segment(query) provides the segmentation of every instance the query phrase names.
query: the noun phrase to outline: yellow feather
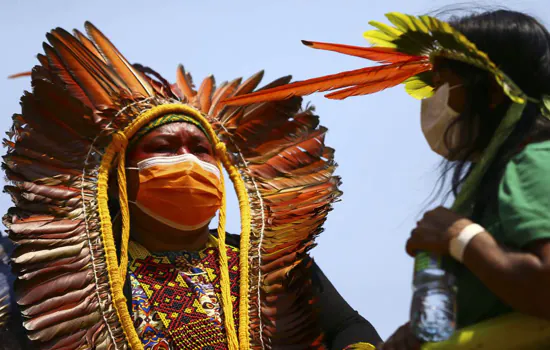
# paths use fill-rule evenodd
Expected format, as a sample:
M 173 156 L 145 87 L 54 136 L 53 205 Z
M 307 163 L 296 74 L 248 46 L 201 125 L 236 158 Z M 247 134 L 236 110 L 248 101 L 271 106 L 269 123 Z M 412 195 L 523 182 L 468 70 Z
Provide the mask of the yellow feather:
M 396 12 L 393 12 L 386 14 L 386 16 L 391 23 L 394 24 L 397 28 L 403 32 L 412 31 L 417 31 L 417 28 L 414 22 L 406 15 L 401 13 Z
M 385 24 L 377 21 L 370 21 L 369 24 L 386 34 L 394 39 L 396 39 L 401 36 L 404 33 L 398 29 Z
M 429 33 L 429 29 L 421 19 L 415 16 L 407 15 L 415 24 L 416 28 L 418 28 L 418 30 L 425 33 Z
M 427 84 L 421 80 L 416 77 L 412 77 L 405 82 L 405 89 L 408 94 L 417 99 L 422 99 L 430 97 L 433 95 L 433 87 Z
M 375 46 L 380 47 L 396 48 L 397 46 L 396 45 L 392 43 L 393 39 L 393 38 L 382 32 L 378 30 L 370 30 L 365 32 L 364 31 L 363 37 Z

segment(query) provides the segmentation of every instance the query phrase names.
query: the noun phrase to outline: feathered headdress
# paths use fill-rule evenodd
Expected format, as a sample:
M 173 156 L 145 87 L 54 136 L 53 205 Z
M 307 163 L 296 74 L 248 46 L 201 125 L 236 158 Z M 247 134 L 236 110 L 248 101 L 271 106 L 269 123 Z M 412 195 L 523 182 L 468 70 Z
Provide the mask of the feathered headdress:
M 467 213 L 471 208 L 471 201 L 479 183 L 492 161 L 500 146 L 509 135 L 518 121 L 527 102 L 539 103 L 542 114 L 550 118 L 550 97 L 544 97 L 540 100 L 527 96 L 490 58 L 450 24 L 429 16 L 414 16 L 393 12 L 386 15 L 392 26 L 375 21 L 368 22 L 376 29 L 365 32 L 364 36 L 374 47 L 363 47 L 306 41 L 302 43 L 313 48 L 332 51 L 380 62 L 381 65 L 311 79 L 227 99 L 226 103 L 230 105 L 239 105 L 264 101 L 272 101 L 305 95 L 320 91 L 334 91 L 324 96 L 333 99 L 344 99 L 348 97 L 374 93 L 401 84 L 405 84 L 405 90 L 412 96 L 419 99 L 430 97 L 433 93 L 432 80 L 432 61 L 438 57 L 461 61 L 492 73 L 495 79 L 512 102 L 511 106 L 477 165 L 467 179 L 454 204 L 454 209 Z
M 4 144 L 9 148 L 4 160 L 4 169 L 11 184 L 5 188 L 15 204 L 4 218 L 10 237 L 17 245 L 11 259 L 16 276 L 16 296 L 29 336 L 40 348 L 54 349 L 109 348 L 143 348 L 132 323 L 122 289 L 126 272 L 129 223 L 124 176 L 124 153 L 129 139 L 146 123 L 168 113 L 186 114 L 199 121 L 214 144 L 217 156 L 227 171 L 237 191 L 241 213 L 240 294 L 238 338 L 231 318 L 227 273 L 227 258 L 224 247 L 220 247 L 223 304 L 229 348 L 267 348 L 301 344 L 305 347 L 321 347 L 322 337 L 316 317 L 309 268 L 312 262 L 308 255 L 333 203 L 339 196 L 339 178 L 334 176 L 334 150 L 324 145 L 327 129 L 319 125 L 319 119 L 310 108 L 302 109 L 300 98 L 235 107 L 224 106 L 220 101 L 255 91 L 263 75 L 259 73 L 244 81 L 239 79 L 216 86 L 213 76 L 205 79 L 196 91 L 189 74 L 179 67 L 176 84 L 171 84 L 150 69 L 129 63 L 101 32 L 89 23 L 85 23 L 89 38 L 77 31 L 72 35 L 59 27 L 48 34 L 40 64 L 32 70 L 32 93 L 25 93 L 21 101 L 22 113 L 13 116 L 13 125 Z M 117 173 L 122 213 L 121 259 L 117 255 L 108 205 L 107 190 L 109 175 Z M 220 244 L 224 244 L 225 210 L 220 210 Z M 289 82 L 291 77 L 282 77 L 262 89 L 273 88 Z

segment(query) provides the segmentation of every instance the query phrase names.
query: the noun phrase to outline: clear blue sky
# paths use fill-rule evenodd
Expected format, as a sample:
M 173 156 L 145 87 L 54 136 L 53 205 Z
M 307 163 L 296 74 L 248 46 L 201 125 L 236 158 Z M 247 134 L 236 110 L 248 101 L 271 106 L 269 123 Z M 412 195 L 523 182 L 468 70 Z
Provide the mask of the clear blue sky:
M 83 29 L 84 20 L 89 20 L 104 32 L 130 61 L 151 66 L 168 79 L 174 82 L 177 63 L 183 63 L 198 81 L 213 73 L 219 82 L 241 76 L 248 76 L 262 69 L 266 70 L 266 81 L 291 73 L 298 80 L 349 69 L 359 68 L 369 63 L 363 60 L 309 49 L 299 43 L 301 39 L 365 45 L 362 35 L 371 19 L 384 20 L 384 12 L 397 11 L 413 14 L 423 14 L 457 2 L 446 0 L 367 0 L 189 1 L 38 0 L 0 0 L 0 36 L 3 49 L 0 58 L 0 129 L 8 130 L 13 112 L 20 112 L 19 99 L 23 90 L 30 88 L 28 79 L 9 81 L 2 77 L 29 69 L 37 63 L 35 56 L 40 51 L 47 31 L 55 27 Z M 404 244 L 425 203 L 437 178 L 438 157 L 430 152 L 420 132 L 418 103 L 398 87 L 375 95 L 339 101 L 326 100 L 320 95 L 306 97 L 306 101 L 314 103 L 324 125 L 329 128 L 328 144 L 337 150 L 338 174 L 342 176 L 344 195 L 331 214 L 313 254 L 318 263 L 348 302 L 375 325 L 382 337 L 386 338 L 399 325 L 407 320 L 411 291 L 412 260 L 404 253 Z M 548 24 L 550 13 L 547 0 L 513 0 L 507 1 L 485 1 L 484 5 L 503 5 L 535 15 Z M 228 225 L 231 232 L 239 232 L 238 209 L 233 199 Z M 0 198 L 0 211 L 4 212 L 11 204 L 8 196 L 3 194 Z

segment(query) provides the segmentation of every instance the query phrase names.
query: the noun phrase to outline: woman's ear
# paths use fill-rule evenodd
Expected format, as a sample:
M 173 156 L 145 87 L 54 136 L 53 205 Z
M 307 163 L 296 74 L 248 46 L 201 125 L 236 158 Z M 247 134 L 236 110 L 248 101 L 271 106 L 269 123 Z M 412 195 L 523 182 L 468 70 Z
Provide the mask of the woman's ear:
M 488 94 L 489 98 L 489 108 L 492 110 L 496 108 L 498 106 L 506 101 L 506 96 L 503 90 L 503 89 L 495 79 L 492 73 L 488 73 L 489 75 L 489 83 L 490 81 Z

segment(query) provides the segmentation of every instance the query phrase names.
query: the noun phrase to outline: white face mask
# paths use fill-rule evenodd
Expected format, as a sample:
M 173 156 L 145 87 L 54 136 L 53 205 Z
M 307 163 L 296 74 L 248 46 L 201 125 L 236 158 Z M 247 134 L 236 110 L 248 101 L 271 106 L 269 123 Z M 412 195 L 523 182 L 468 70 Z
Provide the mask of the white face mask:
M 446 83 L 437 89 L 434 95 L 421 101 L 421 126 L 424 136 L 432 150 L 443 157 L 448 157 L 449 151 L 445 142 L 445 134 L 447 129 L 459 115 L 460 113 L 451 108 L 448 104 L 449 94 L 451 90 L 462 85 L 455 85 L 451 87 Z M 460 140 L 460 128 L 458 124 L 453 124 L 448 135 L 448 143 L 451 148 L 456 147 Z

